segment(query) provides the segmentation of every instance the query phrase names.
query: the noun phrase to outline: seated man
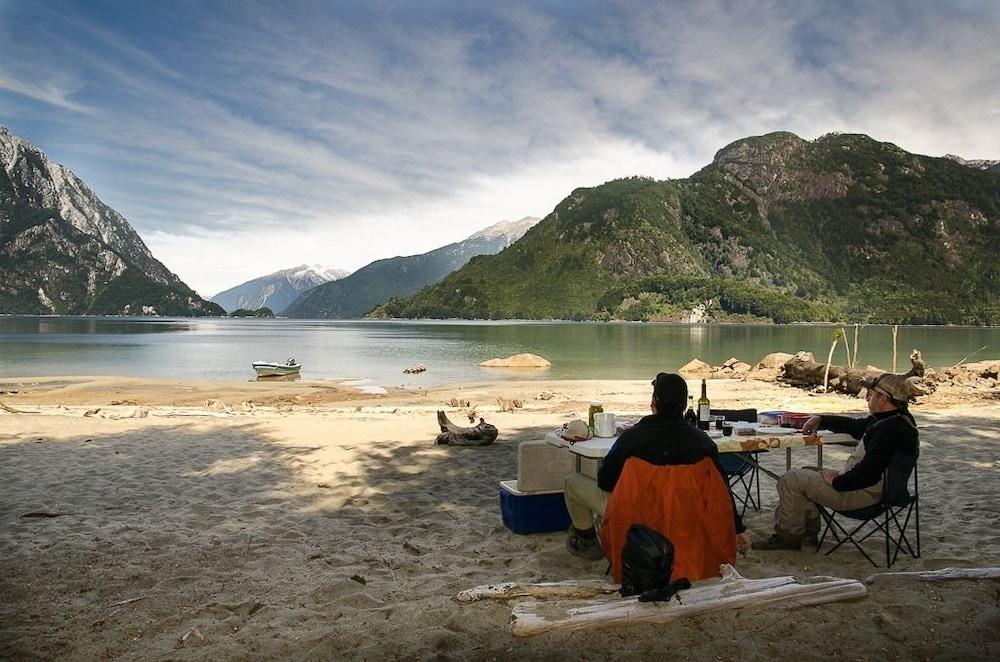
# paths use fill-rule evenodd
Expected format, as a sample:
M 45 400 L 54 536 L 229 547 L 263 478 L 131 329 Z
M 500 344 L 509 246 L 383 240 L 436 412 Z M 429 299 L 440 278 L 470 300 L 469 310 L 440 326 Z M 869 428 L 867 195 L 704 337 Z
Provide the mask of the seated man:
M 836 432 L 848 433 L 861 440 L 846 463 L 844 473 L 829 469 L 799 468 L 786 472 L 778 481 L 779 504 L 776 510 L 774 533 L 769 539 L 754 543 L 754 548 L 762 550 L 800 550 L 803 541 L 815 545 L 820 522 L 815 502 L 835 510 L 854 510 L 874 505 L 881 500 L 883 475 L 894 453 L 916 454 L 918 450 L 918 431 L 914 420 L 907 407 L 908 397 L 904 378 L 890 373 L 885 373 L 866 382 L 866 397 L 870 415 L 862 418 L 825 415 L 811 417 L 803 427 L 803 434 L 813 434 L 821 427 Z
M 626 460 L 631 457 L 636 457 L 656 465 L 693 464 L 707 456 L 712 458 L 725 481 L 725 473 L 719 465 L 717 447 L 705 432 L 687 423 L 682 416 L 688 393 L 685 380 L 677 374 L 659 373 L 652 382 L 653 390 L 650 406 L 652 414 L 644 417 L 633 427 L 621 434 L 604 459 L 596 480 L 579 473 L 569 474 L 564 483 L 564 496 L 573 526 L 566 542 L 569 552 L 581 557 L 596 560 L 604 557 L 594 526 L 594 514 L 603 516 L 610 495 L 618 481 Z M 749 540 L 737 510 L 733 508 L 739 550 L 744 551 L 749 548 Z

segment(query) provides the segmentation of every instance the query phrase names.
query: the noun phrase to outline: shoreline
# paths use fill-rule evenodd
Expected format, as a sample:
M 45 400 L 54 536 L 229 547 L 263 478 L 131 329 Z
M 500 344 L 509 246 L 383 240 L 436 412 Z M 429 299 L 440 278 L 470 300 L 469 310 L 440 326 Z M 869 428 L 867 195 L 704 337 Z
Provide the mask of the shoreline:
M 346 658 L 565 659 L 663 656 L 680 649 L 723 660 L 800 657 L 986 658 L 1000 654 L 1000 607 L 995 582 L 880 582 L 860 601 L 781 611 L 759 608 L 706 614 L 664 626 L 633 625 L 515 638 L 506 629 L 511 606 L 503 603 L 462 605 L 451 599 L 461 590 L 501 581 L 541 582 L 603 578 L 604 566 L 567 555 L 562 532 L 515 536 L 500 521 L 499 481 L 516 478 L 518 444 L 535 440 L 572 418 L 585 417 L 589 401 L 601 400 L 609 412 L 638 415 L 648 410 L 649 380 L 585 380 L 473 383 L 363 397 L 306 383 L 226 383 L 108 378 L 49 378 L 24 392 L 0 394 L 0 403 L 28 413 L 0 412 L 0 482 L 5 486 L 0 514 L 0 658 L 124 659 Z M 914 405 L 922 442 L 920 473 L 922 558 L 900 558 L 893 571 L 999 566 L 1000 402 L 947 396 Z M 865 401 L 837 394 L 816 394 L 765 382 L 716 379 L 709 383 L 713 407 L 862 413 Z M 861 579 L 876 571 L 859 553 L 840 549 L 835 555 L 752 551 L 737 563 L 746 578 L 825 575 Z M 437 409 L 461 425 L 471 409 L 501 430 L 496 444 L 480 448 L 435 446 Z M 763 511 L 747 511 L 746 522 L 754 538 L 766 536 L 773 523 L 774 482 L 762 481 Z M 840 467 L 848 451 L 830 446 L 825 453 L 826 466 Z M 785 453 L 769 453 L 761 461 L 773 471 L 784 471 Z M 815 463 L 815 454 L 801 448 L 792 454 L 796 465 Z M 503 412 L 497 398 L 522 400 L 522 407 Z M 32 512 L 61 513 L 57 518 L 24 518 Z M 10 390 L 11 378 L 0 378 L 0 391 Z

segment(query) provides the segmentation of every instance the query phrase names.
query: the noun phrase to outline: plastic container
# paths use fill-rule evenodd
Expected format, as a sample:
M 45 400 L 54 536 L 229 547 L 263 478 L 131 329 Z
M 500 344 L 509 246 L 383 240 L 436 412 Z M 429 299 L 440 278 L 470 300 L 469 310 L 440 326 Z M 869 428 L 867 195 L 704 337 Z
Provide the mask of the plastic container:
M 503 524 L 516 534 L 546 533 L 567 530 L 570 524 L 570 518 L 564 502 L 563 491 L 523 492 L 518 489 L 516 480 L 500 481 L 500 502 Z
M 561 491 L 567 475 L 574 472 L 574 456 L 567 448 L 554 446 L 544 441 L 524 441 L 518 447 L 517 472 L 516 485 L 521 492 Z
M 770 425 L 781 426 L 781 415 L 785 413 L 784 411 L 776 410 L 774 411 L 769 411 L 759 412 L 758 417 L 758 423 L 766 425 Z
M 760 412 L 758 415 L 758 423 L 766 425 L 774 425 L 788 428 L 801 429 L 812 414 L 786 411 L 782 410 Z

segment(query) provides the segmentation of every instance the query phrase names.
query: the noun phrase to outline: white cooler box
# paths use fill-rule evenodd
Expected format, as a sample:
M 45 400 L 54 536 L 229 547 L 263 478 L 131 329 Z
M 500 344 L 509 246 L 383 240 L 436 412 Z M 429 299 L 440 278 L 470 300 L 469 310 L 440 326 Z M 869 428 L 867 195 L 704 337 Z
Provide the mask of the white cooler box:
M 565 477 L 574 471 L 574 462 L 577 457 L 566 448 L 554 446 L 544 441 L 527 441 L 521 443 L 518 448 L 517 477 L 517 487 L 520 492 L 562 491 Z M 583 458 L 581 464 L 581 473 L 596 479 L 598 460 Z

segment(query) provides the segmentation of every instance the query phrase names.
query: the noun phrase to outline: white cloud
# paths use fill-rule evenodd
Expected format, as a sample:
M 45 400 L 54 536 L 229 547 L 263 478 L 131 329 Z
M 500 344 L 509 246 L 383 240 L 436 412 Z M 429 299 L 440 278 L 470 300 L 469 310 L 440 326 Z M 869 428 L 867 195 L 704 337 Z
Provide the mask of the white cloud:
M 832 130 L 859 131 L 921 153 L 1000 159 L 1000 50 L 994 44 L 1000 21 L 988 4 L 882 3 L 873 6 L 775 2 L 741 3 L 707 0 L 695 3 L 561 5 L 503 4 L 497 8 L 438 5 L 418 11 L 351 6 L 356 15 L 335 15 L 313 5 L 241 5 L 237 12 L 204 5 L 190 22 L 168 10 L 169 21 L 149 40 L 67 9 L 40 10 L 44 20 L 22 22 L 29 5 L 0 24 L 0 60 L 17 68 L 0 71 L 0 87 L 58 110 L 63 161 L 132 222 L 164 263 L 205 295 L 264 273 L 308 261 L 353 269 L 380 257 L 425 252 L 499 220 L 546 214 L 571 190 L 629 174 L 682 177 L 704 166 L 723 145 L 747 135 L 787 129 L 809 139 Z M 45 150 L 47 124 L 26 136 Z

